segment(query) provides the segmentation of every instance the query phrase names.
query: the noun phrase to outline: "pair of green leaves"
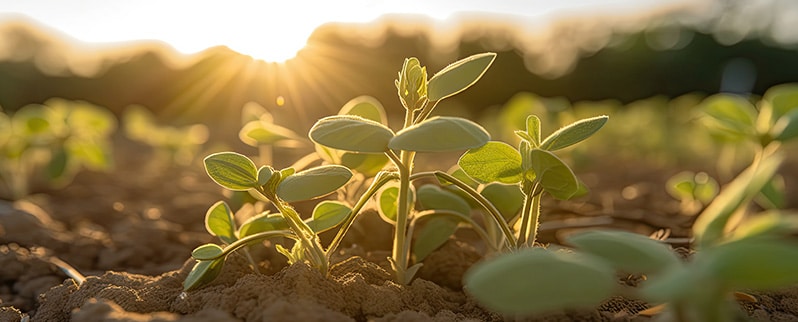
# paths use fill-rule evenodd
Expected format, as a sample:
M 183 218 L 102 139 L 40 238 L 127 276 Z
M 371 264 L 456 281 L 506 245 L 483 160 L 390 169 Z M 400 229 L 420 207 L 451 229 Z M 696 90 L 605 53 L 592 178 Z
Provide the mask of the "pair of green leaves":
M 465 119 L 454 117 L 434 117 L 395 133 L 389 128 L 383 124 L 357 116 L 343 115 L 322 118 L 310 129 L 310 138 L 315 142 L 331 148 L 362 153 L 386 153 L 389 149 L 422 152 L 441 152 L 468 149 L 481 146 L 489 141 L 489 135 L 485 129 L 473 122 Z
M 324 165 L 296 173 L 291 168 L 279 171 L 279 180 L 273 192 L 282 200 L 288 202 L 307 200 L 323 196 L 331 193 L 347 183 L 352 178 L 352 173 L 348 168 L 338 165 Z M 219 185 L 233 191 L 245 191 L 262 188 L 267 185 L 275 174 L 275 170 L 268 166 L 264 166 L 258 169 L 252 160 L 245 156 L 234 152 L 223 152 L 210 155 L 204 159 L 207 174 Z
M 527 131 L 519 131 L 515 133 L 523 139 L 518 150 L 503 142 L 492 141 L 479 148 L 470 150 L 461 157 L 458 164 L 469 176 L 483 183 L 496 182 L 508 184 L 518 184 L 527 181 L 538 183 L 543 190 L 560 199 L 568 199 L 578 192 L 579 184 L 570 167 L 551 152 L 577 143 L 589 137 L 601 128 L 607 122 L 608 116 L 600 116 L 581 120 L 562 128 L 541 140 L 540 121 L 536 116 L 532 115 L 527 118 Z

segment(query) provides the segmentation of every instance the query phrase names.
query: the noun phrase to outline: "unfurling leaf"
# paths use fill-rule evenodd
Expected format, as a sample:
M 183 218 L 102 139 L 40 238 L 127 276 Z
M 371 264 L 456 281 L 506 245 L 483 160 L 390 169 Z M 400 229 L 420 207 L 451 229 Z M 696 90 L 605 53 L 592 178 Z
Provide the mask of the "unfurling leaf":
M 234 191 L 245 191 L 258 186 L 258 170 L 253 162 L 245 156 L 234 152 L 220 152 L 208 156 L 204 160 L 206 171 L 215 182 L 221 186 Z
M 449 65 L 437 73 L 429 79 L 427 91 L 429 101 L 437 101 L 449 97 L 463 91 L 478 81 L 490 66 L 496 57 L 496 53 L 482 53 L 465 58 Z
M 489 141 L 490 137 L 487 131 L 479 125 L 469 120 L 456 117 L 433 117 L 415 125 L 406 128 L 400 131 L 388 142 L 388 147 L 395 150 L 403 150 L 421 152 L 441 152 L 462 150 L 480 147 Z
M 394 133 L 386 126 L 380 123 L 357 116 L 345 115 L 338 115 L 323 118 L 316 122 L 310 131 L 309 135 L 312 140 L 317 143 L 331 148 L 348 151 L 366 153 L 382 153 L 386 151 L 389 141 L 394 137 Z
M 312 199 L 324 196 L 335 191 L 347 183 L 353 175 L 348 168 L 338 165 L 325 165 L 306 170 L 284 177 L 277 187 L 276 194 L 282 199 L 287 202 L 306 200 Z

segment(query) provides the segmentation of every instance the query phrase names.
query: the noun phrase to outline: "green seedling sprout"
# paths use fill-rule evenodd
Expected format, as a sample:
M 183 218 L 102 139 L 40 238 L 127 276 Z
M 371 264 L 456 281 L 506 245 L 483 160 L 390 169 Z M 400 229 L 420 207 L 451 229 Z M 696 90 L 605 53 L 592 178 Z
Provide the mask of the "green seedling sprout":
M 463 118 L 439 116 L 429 117 L 439 102 L 468 88 L 481 78 L 496 57 L 495 53 L 485 53 L 471 56 L 449 65 L 428 79 L 426 70 L 415 57 L 406 59 L 395 83 L 400 101 L 405 110 L 404 122 L 400 130 L 395 132 L 383 123 L 359 115 L 339 115 L 322 118 L 311 129 L 309 135 L 314 142 L 328 148 L 356 153 L 383 155 L 389 159 L 395 168 L 399 178 L 395 199 L 388 202 L 396 205 L 392 255 L 389 260 L 396 274 L 396 282 L 407 285 L 420 267 L 420 262 L 409 267 L 410 251 L 410 226 L 413 222 L 410 183 L 414 175 L 414 162 L 416 153 L 457 151 L 480 147 L 490 140 L 488 133 L 478 124 Z
M 204 161 L 207 173 L 220 186 L 233 191 L 247 191 L 259 200 L 271 202 L 277 209 L 277 213 L 264 212 L 249 219 L 238 228 L 230 208 L 225 202 L 218 202 L 208 210 L 205 221 L 208 232 L 220 239 L 224 245 L 206 244 L 195 249 L 192 255 L 197 261 L 184 283 L 184 290 L 191 290 L 211 282 L 219 273 L 227 256 L 235 251 L 273 237 L 286 237 L 296 241 L 292 250 L 287 250 L 281 246 L 276 248 L 292 262 L 305 262 L 326 275 L 328 271 L 330 259 L 354 220 L 355 216 L 383 183 L 396 179 L 394 174 L 386 172 L 378 173 L 371 185 L 354 207 L 335 201 L 322 201 L 316 205 L 311 218 L 305 221 L 290 203 L 322 197 L 335 191 L 349 182 L 353 174 L 348 168 L 338 165 L 323 165 L 296 172 L 290 167 L 279 171 L 267 166 L 256 167 L 253 161 L 244 155 L 232 152 L 219 152 L 206 157 Z M 318 234 L 334 228 L 339 230 L 327 249 L 322 246 Z M 254 269 L 255 263 L 248 257 Z
M 245 104 L 242 110 L 242 128 L 239 133 L 239 137 L 241 141 L 248 145 L 258 148 L 258 153 L 260 164 L 273 164 L 273 147 L 294 148 L 300 147 L 304 142 L 297 133 L 287 128 L 275 124 L 273 117 L 265 108 L 254 102 L 250 102 Z
M 698 213 L 703 207 L 713 200 L 717 194 L 719 189 L 719 183 L 705 172 L 701 172 L 695 173 L 691 171 L 681 171 L 667 180 L 666 187 L 667 192 L 673 197 L 680 201 L 680 207 L 683 212 L 690 215 Z
M 692 228 L 695 252 L 689 262 L 684 262 L 664 243 L 642 235 L 618 231 L 588 231 L 574 234 L 565 241 L 576 249 L 571 252 L 536 249 L 511 253 L 473 266 L 465 276 L 465 288 L 487 307 L 506 314 L 534 314 L 564 309 L 592 308 L 615 295 L 646 300 L 655 304 L 664 303 L 666 311 L 659 318 L 670 321 L 701 321 L 714 322 L 734 320 L 739 311 L 734 309 L 731 294 L 736 291 L 768 290 L 798 283 L 798 243 L 787 237 L 798 232 L 798 222 L 794 214 L 772 209 L 752 216 L 747 213 L 750 204 L 773 179 L 784 159 L 784 154 L 779 149 L 782 143 L 796 137 L 788 133 L 797 125 L 791 116 L 798 108 L 798 104 L 780 105 L 798 101 L 798 91 L 782 88 L 774 90 L 780 95 L 767 95 L 759 115 L 728 114 L 723 120 L 742 120 L 750 126 L 750 119 L 757 119 L 760 146 L 752 163 L 724 188 L 699 215 Z M 637 288 L 625 287 L 615 281 L 618 272 L 646 275 L 646 279 Z M 774 130 L 762 124 L 786 123 Z
M 8 198 L 19 199 L 29 194 L 32 181 L 44 179 L 50 186 L 61 186 L 71 181 L 74 175 L 83 168 L 92 170 L 105 171 L 114 167 L 109 137 L 117 127 L 116 119 L 109 111 L 85 102 L 52 98 L 41 104 L 26 105 L 11 115 L 0 112 L 0 176 L 8 188 Z
M 559 199 L 569 199 L 582 189 L 580 184 L 570 167 L 552 152 L 575 144 L 591 136 L 605 124 L 608 116 L 598 116 L 577 121 L 562 128 L 542 139 L 540 121 L 536 116 L 532 115 L 526 119 L 526 131 L 515 131 L 521 139 L 518 149 L 502 142 L 492 141 L 481 147 L 469 150 L 460 159 L 458 164 L 468 176 L 482 183 L 498 183 L 518 185 L 525 197 L 520 217 L 520 227 L 516 233 L 505 233 L 507 239 L 511 241 L 511 245 L 534 247 L 539 224 L 540 204 L 543 191 Z M 498 222 L 502 218 L 496 218 Z

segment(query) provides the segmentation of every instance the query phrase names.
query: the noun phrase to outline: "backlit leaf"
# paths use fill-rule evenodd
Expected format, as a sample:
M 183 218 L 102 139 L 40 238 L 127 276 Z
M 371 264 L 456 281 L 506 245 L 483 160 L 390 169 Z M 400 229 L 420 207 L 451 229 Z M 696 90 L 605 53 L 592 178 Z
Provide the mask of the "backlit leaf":
M 496 56 L 496 53 L 482 53 L 465 58 L 449 65 L 434 75 L 428 82 L 428 90 L 427 94 L 430 101 L 437 101 L 454 95 L 468 88 L 479 80 L 492 63 Z
M 210 155 L 204 159 L 205 168 L 207 173 L 215 182 L 221 186 L 234 191 L 244 191 L 257 186 L 258 182 L 258 170 L 253 162 L 247 157 L 238 153 L 232 152 L 221 152 Z
M 283 216 L 279 213 L 262 213 L 250 218 L 242 224 L 239 230 L 239 237 L 243 238 L 247 236 L 263 232 L 289 229 L 289 227 Z
M 183 288 L 186 292 L 200 287 L 206 285 L 214 280 L 220 273 L 224 264 L 224 258 L 218 258 L 220 259 L 205 261 L 198 261 L 189 273 L 183 283 Z
M 611 295 L 616 286 L 614 270 L 601 260 L 588 255 L 550 251 L 539 248 L 531 248 L 502 255 L 492 260 L 475 264 L 465 275 L 465 288 L 481 303 L 489 308 L 505 314 L 530 314 L 550 312 L 563 309 L 594 308 Z
M 788 112 L 777 120 L 772 129 L 772 134 L 774 138 L 780 141 L 787 141 L 792 139 L 798 136 L 798 107 Z
M 469 120 L 456 117 L 434 117 L 404 129 L 398 132 L 395 137 L 390 140 L 388 147 L 395 150 L 404 150 L 422 152 L 441 152 L 462 150 L 480 147 L 489 141 L 490 137 L 487 131 L 479 125 Z
M 529 152 L 530 166 L 535 175 L 535 180 L 539 182 L 544 191 L 559 199 L 569 199 L 578 192 L 579 188 L 578 181 L 570 168 L 556 156 L 547 150 L 534 149 Z
M 428 184 L 419 187 L 416 193 L 416 197 L 422 209 L 440 209 L 453 211 L 468 216 L 471 208 L 465 200 L 456 194 L 450 191 L 441 189 L 437 186 Z
M 480 193 L 482 195 L 492 203 L 500 213 L 508 222 L 518 214 L 523 206 L 524 196 L 518 185 L 511 185 L 496 183 L 490 183 L 485 186 Z
M 539 146 L 541 143 L 541 121 L 537 116 L 533 115 L 528 115 L 526 122 L 526 132 L 532 140 L 530 143 L 535 147 Z
M 771 109 L 771 124 L 774 123 L 789 112 L 797 108 L 798 108 L 798 84 L 781 84 L 769 88 L 765 93 L 763 97 L 763 101 L 766 101 Z
M 276 194 L 285 201 L 289 202 L 312 199 L 324 196 L 338 189 L 347 183 L 352 176 L 351 171 L 344 166 L 336 165 L 324 165 L 299 172 L 284 178 L 277 187 Z
M 230 244 L 237 240 L 236 233 L 236 228 L 232 211 L 225 201 L 218 201 L 207 210 L 205 218 L 205 223 L 206 229 L 210 234 L 218 237 L 225 243 Z
M 546 150 L 553 151 L 564 148 L 577 143 L 591 136 L 603 126 L 608 121 L 608 116 L 604 115 L 580 120 L 566 126 L 556 131 L 544 139 L 540 144 L 540 148 Z
M 314 232 L 319 233 L 334 228 L 342 223 L 352 211 L 352 209 L 343 203 L 336 201 L 323 201 L 316 205 L 313 211 L 312 220 L 308 220 L 307 223 Z
M 361 153 L 343 152 L 341 155 L 341 164 L 348 168 L 363 174 L 368 177 L 373 177 L 378 172 L 383 169 L 390 160 L 385 154 L 371 154 Z
M 298 140 L 299 136 L 294 132 L 284 127 L 269 123 L 265 123 L 260 120 L 257 120 L 246 123 L 239 132 L 239 137 L 241 141 L 248 145 L 256 147 L 260 145 L 270 145 L 283 140 Z
M 387 118 L 385 110 L 381 103 L 374 97 L 364 95 L 355 98 L 346 103 L 341 109 L 338 114 L 341 115 L 349 115 L 360 116 L 360 117 L 387 125 Z
M 365 153 L 382 153 L 386 151 L 389 141 L 394 137 L 394 133 L 386 126 L 380 123 L 357 116 L 345 115 L 338 115 L 336 116 L 328 116 L 317 121 L 311 129 L 309 135 L 312 140 L 317 143 L 328 147 L 341 150 Z
M 476 149 L 472 149 L 463 154 L 457 163 L 463 171 L 471 177 L 484 183 L 494 182 L 498 182 L 511 184 L 520 182 L 523 178 L 521 155 L 516 149 L 506 143 L 495 141 L 491 141 L 486 144 Z
M 212 260 L 217 258 L 223 254 L 223 249 L 219 246 L 215 244 L 210 243 L 199 246 L 192 251 L 192 257 L 197 260 Z

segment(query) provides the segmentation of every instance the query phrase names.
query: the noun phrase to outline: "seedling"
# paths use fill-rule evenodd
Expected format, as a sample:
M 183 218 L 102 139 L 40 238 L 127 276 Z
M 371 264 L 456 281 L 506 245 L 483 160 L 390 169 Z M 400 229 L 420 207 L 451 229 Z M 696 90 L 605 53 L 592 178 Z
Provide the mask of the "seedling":
M 372 186 L 353 208 L 339 202 L 325 201 L 318 203 L 310 220 L 303 220 L 290 202 L 319 198 L 333 192 L 348 182 L 353 175 L 348 168 L 337 165 L 325 165 L 297 172 L 291 167 L 277 171 L 269 166 L 257 167 L 248 157 L 232 152 L 221 152 L 206 157 L 204 161 L 207 173 L 220 186 L 233 191 L 247 191 L 259 200 L 270 201 L 279 211 L 273 214 L 265 212 L 251 218 L 239 227 L 235 223 L 232 210 L 225 202 L 218 202 L 209 209 L 206 215 L 206 228 L 211 234 L 220 238 L 224 245 L 207 244 L 197 247 L 191 255 L 198 261 L 184 282 L 184 289 L 188 290 L 204 285 L 216 278 L 229 254 L 246 246 L 261 242 L 265 239 L 276 237 L 286 237 L 296 241 L 291 251 L 281 247 L 277 249 L 289 258 L 289 262 L 306 262 L 326 275 L 329 267 L 330 256 L 334 253 L 357 214 L 376 191 L 376 187 L 394 178 L 390 173 L 377 174 Z M 317 234 L 338 227 L 339 231 L 327 249 L 323 248 Z
M 798 283 L 798 244 L 786 237 L 798 231 L 798 222 L 793 214 L 772 210 L 753 216 L 746 216 L 748 206 L 774 177 L 785 156 L 779 149 L 780 143 L 796 137 L 787 133 L 797 126 L 792 116 L 798 111 L 798 103 L 785 108 L 783 96 L 771 96 L 771 107 L 763 106 L 759 113 L 781 114 L 775 117 L 781 130 L 768 129 L 758 142 L 763 143 L 752 164 L 727 185 L 700 214 L 692 228 L 696 253 L 689 262 L 683 262 L 665 244 L 641 235 L 617 231 L 589 231 L 575 234 L 565 240 L 576 249 L 570 253 L 534 250 L 511 253 L 474 266 L 465 277 L 466 289 L 489 308 L 509 314 L 531 314 L 563 309 L 595 307 L 614 294 L 643 299 L 656 304 L 665 302 L 667 311 L 661 317 L 667 320 L 686 321 L 733 321 L 735 313 L 730 296 L 734 290 L 766 290 Z M 617 272 L 629 274 L 642 274 L 648 278 L 636 288 L 623 287 L 615 281 Z M 773 118 L 759 115 L 759 119 L 768 120 Z
M 699 212 L 706 205 L 714 199 L 717 194 L 719 189 L 719 183 L 705 172 L 695 173 L 691 171 L 683 171 L 671 177 L 666 184 L 667 193 L 681 202 L 680 208 L 683 213 L 691 215 Z
M 60 186 L 70 182 L 74 175 L 83 168 L 102 171 L 110 169 L 113 165 L 110 143 L 108 137 L 116 128 L 116 118 L 105 109 L 83 102 L 53 98 L 40 105 L 36 104 L 23 107 L 11 115 L 0 112 L 0 176 L 7 187 L 9 199 L 20 199 L 30 192 L 30 186 L 34 181 L 44 179 L 50 186 Z
M 329 148 L 357 153 L 385 155 L 397 169 L 399 183 L 394 199 L 389 202 L 395 205 L 394 235 L 392 256 L 389 260 L 396 274 L 396 281 L 407 285 L 420 267 L 420 263 L 409 266 L 410 243 L 409 226 L 413 224 L 410 181 L 414 174 L 414 161 L 417 152 L 446 152 L 480 147 L 489 141 L 489 135 L 481 126 L 467 119 L 441 116 L 429 117 L 439 102 L 464 90 L 478 81 L 496 57 L 493 52 L 471 56 L 449 65 L 428 80 L 426 70 L 415 57 L 406 59 L 395 83 L 401 104 L 405 109 L 404 121 L 401 129 L 395 132 L 384 124 L 361 116 L 341 115 L 326 117 L 318 121 L 311 129 L 309 135 L 314 142 Z
M 458 164 L 468 176 L 482 183 L 500 183 L 517 185 L 524 194 L 524 201 L 517 232 L 509 233 L 502 218 L 494 218 L 502 226 L 506 238 L 511 242 L 511 246 L 534 246 L 539 225 L 540 203 L 543 191 L 559 199 L 569 199 L 580 191 L 580 184 L 570 167 L 552 152 L 575 144 L 591 136 L 605 124 L 608 116 L 599 116 L 578 121 L 564 127 L 542 139 L 540 121 L 536 116 L 532 115 L 526 119 L 526 131 L 514 132 L 522 139 L 517 150 L 504 142 L 492 141 L 479 148 L 470 150 L 461 157 Z

